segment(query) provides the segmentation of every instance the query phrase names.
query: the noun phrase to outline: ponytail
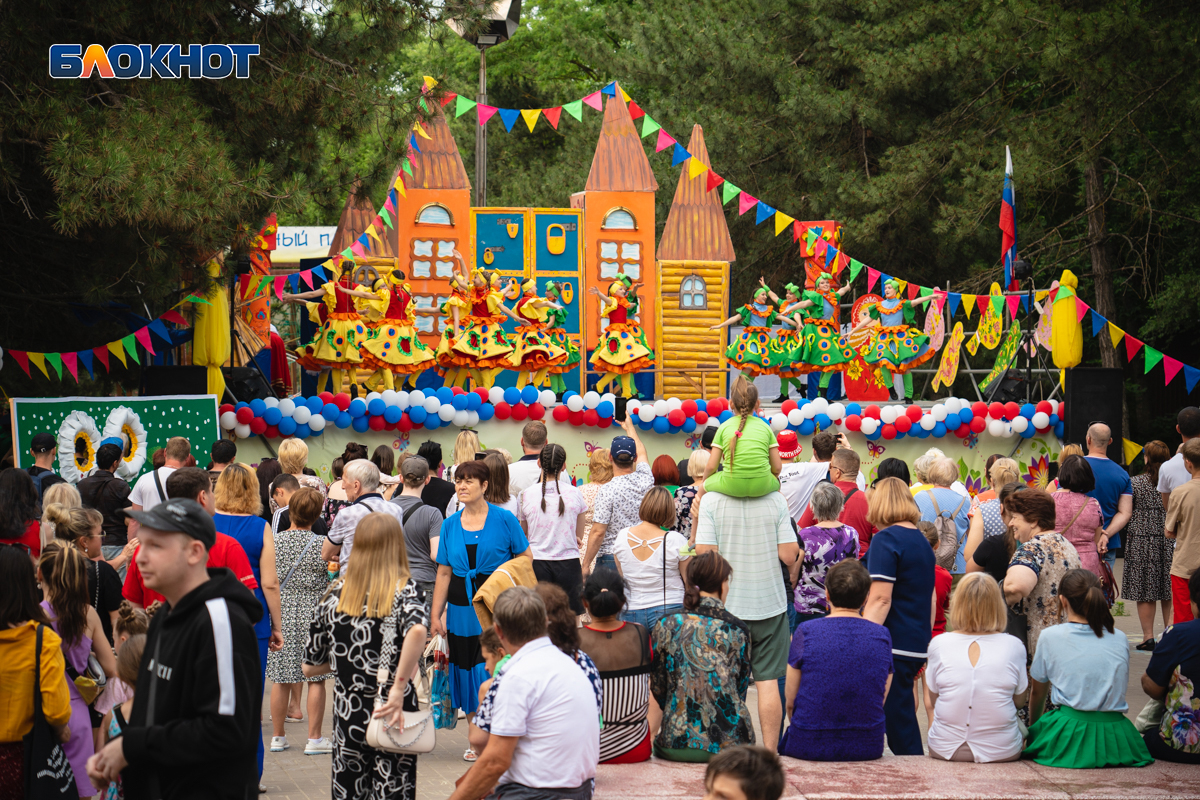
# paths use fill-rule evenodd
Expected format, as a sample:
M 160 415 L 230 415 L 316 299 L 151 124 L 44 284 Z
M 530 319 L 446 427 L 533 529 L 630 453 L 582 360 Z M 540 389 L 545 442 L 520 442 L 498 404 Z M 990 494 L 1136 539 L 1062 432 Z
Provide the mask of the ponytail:
M 587 602 L 592 618 L 603 618 L 614 617 L 621 613 L 626 604 L 625 585 L 622 576 L 615 570 L 608 567 L 599 567 L 590 574 L 582 590 L 583 599 Z
M 1066 599 L 1072 611 L 1086 618 L 1089 625 L 1097 637 L 1102 637 L 1105 630 L 1111 634 L 1115 632 L 1114 621 L 1108 606 L 1099 578 L 1089 570 L 1078 568 L 1068 571 L 1062 578 L 1059 585 L 1059 594 Z
M 741 436 L 750 416 L 754 414 L 757 408 L 759 398 L 757 388 L 743 376 L 739 375 L 735 380 L 730 395 L 732 410 L 741 417 L 738 428 L 729 445 L 729 463 L 728 467 L 732 472 L 737 443 Z
M 553 476 L 556 486 L 556 492 L 559 488 L 559 476 L 565 465 L 566 457 L 566 452 L 562 445 L 554 444 L 545 444 L 539 456 L 538 462 L 542 472 L 542 490 L 541 511 L 546 512 L 546 486 L 549 478 Z M 562 517 L 565 513 L 565 501 L 560 491 L 559 493 L 558 516 Z
M 686 610 L 691 611 L 696 609 L 701 600 L 700 592 L 719 595 L 723 584 L 731 576 L 732 568 L 728 561 L 715 551 L 710 551 L 690 559 L 688 566 L 688 574 L 685 580 L 685 595 L 683 604 Z

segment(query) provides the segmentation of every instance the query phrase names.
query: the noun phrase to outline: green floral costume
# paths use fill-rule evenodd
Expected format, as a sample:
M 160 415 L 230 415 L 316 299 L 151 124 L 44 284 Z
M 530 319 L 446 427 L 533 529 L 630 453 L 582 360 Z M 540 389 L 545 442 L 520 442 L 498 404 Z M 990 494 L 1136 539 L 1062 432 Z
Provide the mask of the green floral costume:
M 794 369 L 797 373 L 841 371 L 845 365 L 854 359 L 854 353 L 841 336 L 840 327 L 837 321 L 837 295 L 832 302 L 824 295 L 814 290 L 805 290 L 802 299 L 812 302 L 813 306 L 805 311 L 811 315 L 806 318 L 800 343 L 793 352 L 790 360 L 796 362 Z
M 726 351 L 726 357 L 744 373 L 756 375 L 775 371 L 778 366 L 771 347 L 773 337 L 771 327 L 775 322 L 778 313 L 770 305 L 751 303 L 737 309 L 744 327 L 737 339 L 730 343 Z

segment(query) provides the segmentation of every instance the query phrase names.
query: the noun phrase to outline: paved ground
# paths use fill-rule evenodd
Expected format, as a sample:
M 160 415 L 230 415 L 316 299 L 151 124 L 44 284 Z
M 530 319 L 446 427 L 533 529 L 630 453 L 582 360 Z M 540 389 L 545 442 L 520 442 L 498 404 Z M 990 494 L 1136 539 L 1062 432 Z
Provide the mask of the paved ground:
M 1143 769 L 1078 771 L 1047 768 L 1028 762 L 987 765 L 953 764 L 926 758 L 885 757 L 879 761 L 854 764 L 823 764 L 784 758 L 789 783 L 786 798 L 1028 798 L 1200 798 L 1200 768 L 1159 763 Z M 597 800 L 634 800 L 638 798 L 699 798 L 703 796 L 703 765 L 676 764 L 655 759 L 640 765 L 600 766 L 597 776 Z M 267 755 L 264 777 L 270 800 L 324 800 L 330 797 L 330 756 L 304 756 L 303 751 L 307 725 L 293 723 L 286 726 L 292 750 Z M 439 731 L 436 751 L 418 760 L 418 800 L 447 798 L 468 766 L 461 758 L 466 746 L 466 722 L 462 719 L 455 731 Z M 1132 720 L 1146 702 L 1139 683 L 1150 655 L 1132 649 L 1141 639 L 1135 608 L 1127 608 L 1129 616 L 1117 617 L 1118 628 L 1131 640 L 1131 661 L 1128 701 Z M 271 733 L 268 710 L 264 704 L 264 740 L 269 745 Z M 329 686 L 324 734 L 329 735 L 329 719 L 333 693 Z M 752 691 L 747 703 L 755 717 L 755 696 Z M 927 727 L 923 708 L 918 713 L 923 732 Z M 1161 632 L 1161 620 L 1156 622 L 1156 634 Z

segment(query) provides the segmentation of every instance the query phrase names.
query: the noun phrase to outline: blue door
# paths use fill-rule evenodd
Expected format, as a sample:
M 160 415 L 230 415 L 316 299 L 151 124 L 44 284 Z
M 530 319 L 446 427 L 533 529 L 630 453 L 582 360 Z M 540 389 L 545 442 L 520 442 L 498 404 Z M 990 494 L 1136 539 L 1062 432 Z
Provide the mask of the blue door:
M 582 211 L 577 209 L 531 209 L 531 245 L 532 261 L 530 274 L 537 279 L 538 295 L 545 296 L 547 285 L 553 282 L 559 285 L 561 301 L 568 313 L 563 325 L 568 336 L 583 356 L 587 351 L 582 340 L 582 305 L 585 299 L 582 284 L 583 251 L 581 235 Z M 581 364 L 563 375 L 567 388 L 583 393 Z

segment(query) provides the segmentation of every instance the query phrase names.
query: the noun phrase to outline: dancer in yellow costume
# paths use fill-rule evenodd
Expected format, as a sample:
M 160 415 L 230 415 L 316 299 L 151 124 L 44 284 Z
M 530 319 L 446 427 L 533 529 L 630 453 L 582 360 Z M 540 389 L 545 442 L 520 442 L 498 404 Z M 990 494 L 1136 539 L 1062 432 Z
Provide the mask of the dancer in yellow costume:
M 400 270 L 393 270 L 390 276 L 376 280 L 372 292 L 364 292 L 358 289 L 349 290 L 339 286 L 338 290 L 359 299 L 363 310 L 369 307 L 372 313 L 378 316 L 373 333 L 359 348 L 363 363 L 375 371 L 367 382 L 367 389 L 378 390 L 380 382 L 385 389 L 395 389 L 394 374 L 404 375 L 401 387 L 407 389 L 411 378 L 415 389 L 415 376 L 434 364 L 435 356 L 420 340 L 414 325 L 414 315 L 411 290 Z
M 539 297 L 536 292 L 536 280 L 531 278 L 520 285 L 521 295 L 514 308 L 515 313 L 522 322 L 516 330 L 517 348 L 509 357 L 511 367 L 520 371 L 516 383 L 519 390 L 529 383 L 529 375 L 533 374 L 533 385 L 540 388 L 545 381 L 550 368 L 565 363 L 568 359 L 568 352 L 555 344 L 548 332 L 548 321 L 555 309 L 562 309 L 559 305 Z
M 460 266 L 454 268 L 449 282 L 451 294 L 448 300 L 442 304 L 440 310 L 444 317 L 442 335 L 435 354 L 438 368 L 445 377 L 445 385 L 450 387 L 465 385 L 470 373 L 453 363 L 451 349 L 460 332 L 462 319 L 470 310 L 470 283 L 466 277 L 465 260 L 460 252 L 456 248 L 452 253 Z
M 352 297 L 338 289 L 352 290 L 364 288 L 355 285 L 352 276 L 355 262 L 344 260 L 341 265 L 341 274 L 337 280 L 328 281 L 318 289 L 296 294 L 284 293 L 283 302 L 302 302 L 308 300 L 323 300 L 310 313 L 321 326 L 313 341 L 296 351 L 302 361 L 330 369 L 330 374 L 323 372 L 318 384 L 318 393 L 323 390 L 331 372 L 333 377 L 333 392 L 340 393 L 345 382 L 357 386 L 357 367 L 362 361 L 359 348 L 366 331 Z
M 760 286 L 767 290 L 769 298 L 778 306 L 779 317 L 776 319 L 784 325 L 770 343 L 771 361 L 774 366 L 773 370 L 781 379 L 780 395 L 775 402 L 781 403 L 789 399 L 789 385 L 794 385 L 802 398 L 806 395 L 807 388 L 801 377 L 806 374 L 796 369 L 797 363 L 791 360 L 791 356 L 803 343 L 804 316 L 797 310 L 789 316 L 785 310 L 797 305 L 803 298 L 803 291 L 794 283 L 785 284 L 785 295 L 782 301 L 765 283 L 764 279 L 760 276 Z
M 633 285 L 629 276 L 621 275 L 609 285 L 607 296 L 602 294 L 593 286 L 589 291 L 601 298 L 600 317 L 608 317 L 609 323 L 602 334 L 590 362 L 597 372 L 605 373 L 596 384 L 596 391 L 601 392 L 614 380 L 619 379 L 625 398 L 636 397 L 633 386 L 633 375 L 639 371 L 653 366 L 655 355 L 647 346 L 644 330 L 634 317 L 639 310 L 636 295 L 632 301 L 627 298 Z
M 511 365 L 509 356 L 516 349 L 515 344 L 502 328 L 505 315 L 520 323 L 524 322 L 503 304 L 503 294 L 496 285 L 497 275 L 490 280 L 481 270 L 475 269 L 471 275 L 470 311 L 463 320 L 463 330 L 458 334 L 450 348 L 448 363 L 468 372 L 478 387 L 491 388 L 498 373 Z
M 548 281 L 545 287 L 545 299 L 553 305 L 548 313 L 547 332 L 553 344 L 567 352 L 567 360 L 549 368 L 550 385 L 560 402 L 566 391 L 566 383 L 562 375 L 574 369 L 581 361 L 581 355 L 578 348 L 563 326 L 568 316 L 568 310 L 561 305 L 564 288 L 558 282 Z

